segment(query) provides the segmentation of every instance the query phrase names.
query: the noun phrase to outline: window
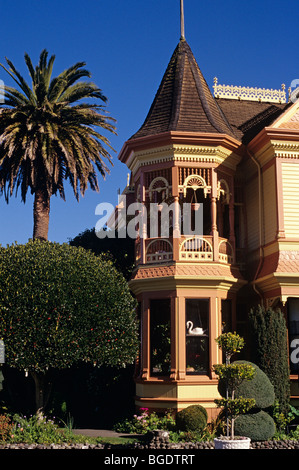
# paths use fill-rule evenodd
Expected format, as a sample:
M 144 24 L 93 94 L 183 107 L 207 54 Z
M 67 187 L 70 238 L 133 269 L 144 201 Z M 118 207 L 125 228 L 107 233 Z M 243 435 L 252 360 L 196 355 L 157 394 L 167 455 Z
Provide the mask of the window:
M 170 328 L 170 322 L 171 310 L 170 299 L 150 300 L 150 354 L 151 376 L 167 376 L 170 372 L 171 359 L 170 338 L 171 331 Z
M 187 299 L 186 302 L 186 371 L 187 375 L 207 375 L 209 371 L 209 299 Z

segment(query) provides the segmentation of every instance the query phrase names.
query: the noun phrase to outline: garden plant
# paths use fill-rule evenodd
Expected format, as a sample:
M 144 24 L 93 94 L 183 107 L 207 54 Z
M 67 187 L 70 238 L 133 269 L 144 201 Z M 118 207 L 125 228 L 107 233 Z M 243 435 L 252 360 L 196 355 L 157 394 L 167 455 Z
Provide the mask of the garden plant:
M 85 363 L 89 363 L 96 367 L 107 365 L 123 367 L 134 362 L 138 349 L 138 327 L 135 314 L 136 304 L 121 273 L 117 271 L 112 262 L 87 250 L 63 244 L 37 240 L 32 240 L 24 245 L 12 245 L 6 248 L 0 248 L 0 337 L 4 339 L 7 365 L 24 372 L 33 378 L 36 386 L 36 410 L 44 411 L 48 394 L 47 387 L 51 382 L 51 375 L 54 370 L 60 370 Z
M 236 397 L 235 393 L 238 386 L 245 380 L 252 380 L 256 370 L 249 364 L 239 364 L 231 363 L 231 357 L 236 353 L 240 352 L 244 345 L 244 339 L 235 333 L 228 332 L 223 334 L 216 338 L 216 342 L 225 354 L 225 364 L 219 364 L 212 366 L 219 379 L 224 381 L 225 385 L 225 397 L 220 399 L 216 399 L 215 402 L 217 406 L 223 408 L 225 413 L 226 419 L 227 438 L 235 439 L 234 426 L 235 419 L 241 414 L 244 414 L 255 405 L 255 400 L 252 398 Z
M 287 414 L 290 406 L 290 374 L 288 344 L 288 336 L 286 322 L 281 310 L 266 309 L 261 306 L 250 309 L 249 318 L 250 336 L 252 356 L 252 362 L 256 364 L 267 376 L 273 385 L 276 399 L 279 405 L 280 413 Z

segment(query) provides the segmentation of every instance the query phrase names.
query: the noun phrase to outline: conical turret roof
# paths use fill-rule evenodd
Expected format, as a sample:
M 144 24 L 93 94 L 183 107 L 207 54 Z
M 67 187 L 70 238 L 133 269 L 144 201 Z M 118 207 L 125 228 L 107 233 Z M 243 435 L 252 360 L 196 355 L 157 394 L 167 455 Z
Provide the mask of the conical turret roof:
M 148 114 L 142 126 L 130 139 L 154 135 L 169 131 L 173 131 L 226 134 L 233 137 L 236 137 L 226 118 L 210 90 L 200 70 L 192 52 L 188 44 L 182 37 L 172 56 L 155 97 Z

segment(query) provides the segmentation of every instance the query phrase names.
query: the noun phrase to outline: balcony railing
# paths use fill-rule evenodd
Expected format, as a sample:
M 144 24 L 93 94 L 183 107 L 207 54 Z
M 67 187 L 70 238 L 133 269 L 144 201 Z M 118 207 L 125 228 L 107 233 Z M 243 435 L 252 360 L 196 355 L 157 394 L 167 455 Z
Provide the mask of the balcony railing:
M 233 264 L 235 261 L 234 250 L 232 245 L 227 239 L 218 237 L 216 240 L 211 236 L 183 236 L 178 241 L 179 248 L 178 251 L 178 256 L 175 260 L 189 262 L 212 262 L 216 261 L 227 264 Z M 158 238 L 150 239 L 144 239 L 144 262 L 147 264 L 168 262 L 175 259 L 173 246 L 175 241 L 171 238 Z M 140 239 L 136 241 L 136 263 L 138 264 L 142 263 Z

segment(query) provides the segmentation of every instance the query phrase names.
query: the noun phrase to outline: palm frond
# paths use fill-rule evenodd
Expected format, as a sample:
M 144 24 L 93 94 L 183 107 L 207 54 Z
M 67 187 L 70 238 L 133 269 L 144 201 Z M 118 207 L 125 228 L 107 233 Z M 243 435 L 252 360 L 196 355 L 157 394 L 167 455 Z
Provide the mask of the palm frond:
M 7 69 L 4 65 L 0 63 L 0 65 L 11 77 L 18 85 L 23 91 L 29 100 L 33 103 L 35 102 L 35 98 L 33 93 L 29 86 L 21 75 L 16 69 L 11 61 L 6 58 L 7 63 L 10 67 L 11 70 Z
M 61 197 L 65 198 L 64 183 L 68 179 L 77 199 L 84 193 L 89 185 L 92 190 L 99 190 L 98 174 L 104 177 L 109 173 L 108 165 L 112 165 L 112 158 L 110 152 L 114 151 L 104 132 L 116 134 L 115 121 L 105 112 L 104 105 L 107 101 L 101 89 L 89 81 L 91 74 L 85 67 L 85 62 L 77 62 L 53 78 L 52 75 L 55 56 L 50 56 L 45 48 L 40 55 L 38 63 L 35 68 L 30 57 L 25 53 L 25 61 L 32 83 L 32 89 L 10 61 L 6 59 L 9 68 L 0 64 L 15 82 L 19 88 L 6 87 L 0 91 L 5 97 L 5 103 L 1 109 L 0 130 L 0 191 L 8 199 L 13 192 L 20 190 L 22 200 L 25 201 L 28 188 L 33 193 L 43 191 L 48 197 L 58 192 Z

